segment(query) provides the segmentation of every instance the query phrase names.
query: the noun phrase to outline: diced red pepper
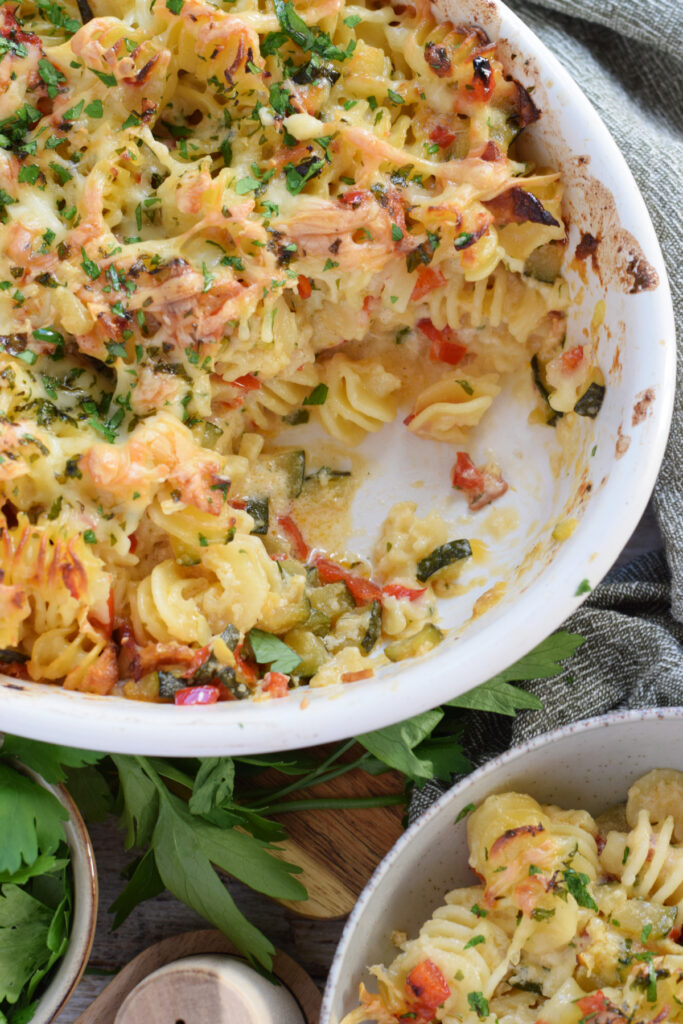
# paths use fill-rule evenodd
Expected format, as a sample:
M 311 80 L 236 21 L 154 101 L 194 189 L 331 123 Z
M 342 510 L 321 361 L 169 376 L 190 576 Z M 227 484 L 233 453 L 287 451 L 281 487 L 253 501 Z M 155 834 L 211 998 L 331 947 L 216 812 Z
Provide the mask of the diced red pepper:
M 289 692 L 289 676 L 283 673 L 270 671 L 265 674 L 264 679 L 263 691 L 268 694 L 273 698 L 281 698 L 287 696 Z
M 417 302 L 430 292 L 446 283 L 446 279 L 440 270 L 431 266 L 427 266 L 420 269 L 417 276 L 416 282 L 410 297 L 411 302 Z
M 570 372 L 577 368 L 583 360 L 584 354 L 584 349 L 582 345 L 579 345 L 562 353 L 560 357 L 560 361 L 563 371 Z
M 261 382 L 252 374 L 247 374 L 229 382 L 234 386 L 248 391 L 261 389 Z
M 477 469 L 468 454 L 464 452 L 457 452 L 456 461 L 452 471 L 452 483 L 453 487 L 464 491 L 470 491 L 483 492 L 485 485 L 484 473 Z
M 134 554 L 137 548 L 138 544 L 138 540 L 136 532 L 133 532 L 129 537 L 129 549 L 131 554 Z
M 301 299 L 308 299 L 312 293 L 312 288 L 311 279 L 304 275 L 298 275 L 297 287 L 298 293 Z
M 309 558 L 310 549 L 303 537 L 302 533 L 293 519 L 288 515 L 278 516 L 278 524 L 282 530 L 290 544 L 296 558 L 304 562 Z
M 458 452 L 452 472 L 452 485 L 466 494 L 470 510 L 475 511 L 485 507 L 507 492 L 508 486 L 502 477 L 499 470 L 480 469 L 475 466 L 466 452 Z
M 189 677 L 201 667 L 208 658 L 210 653 L 210 646 L 208 644 L 196 652 L 186 671 L 185 676 Z
M 474 97 L 479 102 L 485 102 L 489 100 L 492 94 L 495 82 L 493 72 L 489 61 L 484 57 L 478 56 L 473 59 L 474 72 L 472 82 Z
M 257 677 L 256 666 L 242 658 L 241 653 L 244 644 L 240 642 L 233 653 L 238 671 L 247 683 L 252 683 L 256 681 Z
M 445 149 L 452 144 L 456 137 L 455 133 L 451 131 L 443 125 L 437 125 L 431 132 L 429 138 L 442 149 Z
M 339 201 L 355 209 L 363 202 L 371 196 L 370 192 L 366 190 L 348 190 L 339 197 Z
M 342 682 L 346 683 L 349 682 L 353 682 L 369 678 L 375 674 L 373 668 L 359 671 L 343 673 L 340 678 Z
M 429 958 L 415 966 L 408 975 L 406 982 L 406 992 L 416 1004 L 417 1012 L 433 1011 L 440 1007 L 450 995 L 450 988 L 440 968 Z
M 401 584 L 394 583 L 383 586 L 382 591 L 383 594 L 394 597 L 398 599 L 408 599 L 414 601 L 421 597 L 426 592 L 426 588 L 415 589 L 407 587 Z
M 345 582 L 357 605 L 368 604 L 375 600 L 381 600 L 382 592 L 380 587 L 371 580 L 353 574 L 323 556 L 317 556 L 314 560 L 320 578 L 324 583 Z
M 211 685 L 201 685 L 203 686 L 189 687 L 185 688 L 176 692 L 174 696 L 174 703 L 179 706 L 200 705 L 206 705 L 216 703 L 219 698 L 219 687 Z
M 430 361 L 440 361 L 455 366 L 460 362 L 467 352 L 466 347 L 459 343 L 457 334 L 449 326 L 438 330 L 430 319 L 422 319 L 417 323 L 418 328 L 428 337 L 431 343 L 429 354 Z
M 111 586 L 108 598 L 108 610 L 109 616 L 108 633 L 110 637 L 113 629 L 115 611 L 114 598 L 114 590 Z

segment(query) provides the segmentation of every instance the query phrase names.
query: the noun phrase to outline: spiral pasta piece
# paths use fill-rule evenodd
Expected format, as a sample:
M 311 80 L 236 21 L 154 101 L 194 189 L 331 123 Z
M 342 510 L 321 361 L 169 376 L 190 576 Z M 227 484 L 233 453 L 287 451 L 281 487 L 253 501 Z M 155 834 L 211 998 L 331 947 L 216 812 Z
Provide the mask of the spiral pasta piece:
M 317 415 L 322 425 L 330 435 L 350 445 L 358 445 L 367 433 L 377 431 L 385 424 L 392 421 L 396 415 L 397 401 L 395 393 L 400 386 L 400 380 L 394 375 L 386 371 L 379 362 L 371 360 L 352 361 L 338 353 L 320 366 L 320 380 L 328 387 L 328 394 L 324 404 L 316 408 Z
M 478 377 L 463 374 L 450 376 L 424 389 L 416 398 L 408 428 L 415 434 L 442 442 L 460 444 L 465 442 L 470 429 L 478 424 L 490 407 L 495 396 L 501 391 L 494 374 Z

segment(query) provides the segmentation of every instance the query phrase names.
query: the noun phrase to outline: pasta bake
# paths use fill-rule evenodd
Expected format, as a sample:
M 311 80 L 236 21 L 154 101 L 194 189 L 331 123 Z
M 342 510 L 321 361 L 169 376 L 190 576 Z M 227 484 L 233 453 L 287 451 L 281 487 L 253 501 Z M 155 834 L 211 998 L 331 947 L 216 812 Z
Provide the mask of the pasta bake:
M 335 0 L 96 0 L 91 3 L 22 0 L 0 4 L 0 654 L 5 672 L 86 692 L 181 704 L 284 696 L 296 686 L 369 678 L 372 651 L 393 662 L 426 652 L 441 642 L 436 598 L 449 595 L 476 548 L 476 538 L 457 536 L 436 512 L 420 519 L 410 501 L 391 509 L 370 560 L 317 543 L 315 516 L 349 507 L 355 480 L 338 456 L 398 418 L 405 435 L 452 447 L 454 499 L 474 514 L 506 492 L 509 482 L 494 461 L 477 467 L 466 450 L 467 438 L 495 402 L 506 374 L 522 370 L 535 380 L 539 422 L 597 415 L 605 387 L 590 344 L 568 346 L 564 330 L 569 294 L 561 272 L 565 238 L 560 174 L 525 160 L 516 139 L 540 114 L 530 93 L 506 73 L 497 48 L 480 28 L 447 23 L 423 0 L 397 4 Z M 338 445 L 331 460 L 301 433 L 318 427 Z
M 469 864 L 480 881 L 450 893 L 413 940 L 402 939 L 401 952 L 389 967 L 371 967 L 380 987 L 376 996 L 361 986 L 361 1006 L 345 1017 L 343 1024 L 417 1022 L 524 1024 L 659 1024 L 683 1021 L 683 772 L 655 769 L 630 788 L 626 807 L 594 820 L 588 812 L 541 805 L 529 795 L 510 793 L 489 796 L 468 818 Z

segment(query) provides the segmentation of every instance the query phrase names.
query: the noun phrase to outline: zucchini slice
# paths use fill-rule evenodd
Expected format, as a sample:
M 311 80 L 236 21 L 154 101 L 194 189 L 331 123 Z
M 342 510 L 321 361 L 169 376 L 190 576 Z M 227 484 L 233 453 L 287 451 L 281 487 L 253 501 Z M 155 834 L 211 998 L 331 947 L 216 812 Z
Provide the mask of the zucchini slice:
M 267 534 L 269 526 L 269 501 L 268 497 L 254 497 L 246 499 L 246 511 L 254 520 L 254 527 L 250 533 L 257 535 L 263 535 Z
M 564 246 L 557 242 L 551 242 L 532 251 L 525 261 L 524 274 L 542 282 L 553 284 L 560 274 L 564 255 Z
M 300 496 L 305 478 L 306 460 L 306 454 L 304 450 L 293 450 L 280 453 L 271 457 L 268 463 L 271 468 L 276 471 L 284 471 L 286 476 L 288 497 L 295 498 Z
M 551 426 L 555 426 L 557 419 L 563 417 L 563 413 L 553 409 L 549 401 L 549 392 L 544 380 L 543 371 L 537 355 L 533 355 L 531 365 L 533 380 L 540 394 L 544 404 L 547 424 Z
M 433 623 L 427 623 L 420 631 L 412 636 L 390 643 L 385 649 L 385 654 L 390 661 L 395 662 L 416 656 L 432 649 L 440 644 L 444 638 L 444 634 Z
M 380 600 L 374 600 L 370 607 L 369 617 L 366 631 L 361 641 L 361 648 L 365 654 L 369 654 L 377 642 L 381 633 L 382 615 L 382 606 Z
M 459 560 L 471 557 L 472 551 L 469 541 L 465 539 L 457 539 L 440 546 L 435 549 L 417 563 L 417 579 L 424 584 L 435 573 Z
M 329 654 L 322 640 L 308 629 L 296 628 L 285 634 L 284 641 L 302 660 L 295 670 L 295 674 L 304 678 L 311 678 L 329 659 Z
M 604 399 L 606 391 L 605 387 L 595 382 L 592 382 L 582 396 L 579 398 L 574 407 L 574 412 L 581 416 L 596 418 L 601 409 Z

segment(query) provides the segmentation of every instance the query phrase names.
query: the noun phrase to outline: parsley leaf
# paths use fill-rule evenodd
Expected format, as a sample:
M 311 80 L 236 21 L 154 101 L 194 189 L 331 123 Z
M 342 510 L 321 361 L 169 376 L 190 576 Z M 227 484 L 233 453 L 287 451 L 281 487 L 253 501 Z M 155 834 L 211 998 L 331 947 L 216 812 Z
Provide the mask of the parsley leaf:
M 301 657 L 287 645 L 277 637 L 260 629 L 254 628 L 249 631 L 248 637 L 256 660 L 259 664 L 270 666 L 271 671 L 280 672 L 287 674 L 292 673 L 301 662 Z
M 33 780 L 23 775 L 8 765 L 0 763 L 0 871 L 16 872 L 24 863 L 28 865 L 35 861 L 39 853 L 53 853 L 64 839 L 63 822 L 68 816 L 63 806 L 54 796 Z
M 598 907 L 588 890 L 588 885 L 590 881 L 589 876 L 583 873 L 577 872 L 574 868 L 568 867 L 563 870 L 563 878 L 568 891 L 574 898 L 579 906 L 593 910 L 597 913 Z
M 329 36 L 316 27 L 315 30 L 309 28 L 303 20 L 296 12 L 290 0 L 274 0 L 274 6 L 282 32 L 302 49 L 306 52 L 316 53 L 325 59 L 343 61 L 348 55 L 346 51 L 334 45 Z
M 327 399 L 329 389 L 327 385 L 323 383 L 319 383 L 302 402 L 303 405 L 324 405 Z
M 47 943 L 53 912 L 28 892 L 13 883 L 2 886 L 0 901 L 0 1003 L 5 1000 L 11 1004 L 16 1003 L 32 977 L 49 962 L 51 953 Z
M 431 760 L 419 758 L 414 749 L 430 735 L 443 717 L 443 711 L 436 709 L 416 716 L 406 721 L 358 736 L 358 742 L 384 764 L 403 773 L 412 781 L 422 784 L 434 777 L 434 766 Z
M 86 115 L 94 119 L 98 119 L 103 117 L 103 105 L 101 99 L 95 99 L 85 107 L 85 111 Z
M 112 74 L 103 72 L 93 68 L 88 69 L 97 76 L 103 84 L 109 87 L 116 86 L 117 82 L 116 77 Z
M 489 1016 L 489 1004 L 482 992 L 476 991 L 478 992 L 469 992 L 467 997 L 470 1008 L 477 1013 L 477 1015 L 480 1019 L 484 1019 Z
M 10 735 L 6 735 L 2 744 L 1 753 L 3 757 L 14 757 L 43 777 L 47 782 L 55 784 L 64 782 L 67 777 L 64 767 L 78 767 L 93 764 L 102 759 L 105 755 L 100 753 L 57 745 L 53 745 Z

